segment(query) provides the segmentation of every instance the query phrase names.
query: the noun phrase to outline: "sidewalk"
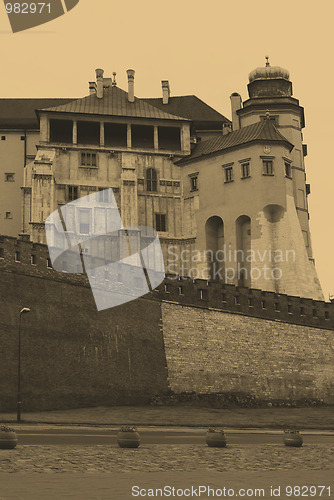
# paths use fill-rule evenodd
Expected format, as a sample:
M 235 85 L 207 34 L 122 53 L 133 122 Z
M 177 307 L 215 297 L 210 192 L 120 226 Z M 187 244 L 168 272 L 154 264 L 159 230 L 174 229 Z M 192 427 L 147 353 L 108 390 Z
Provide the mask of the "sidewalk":
M 239 408 L 227 409 L 198 408 L 180 405 L 164 407 L 103 407 L 50 411 L 45 411 L 26 413 L 22 408 L 22 424 L 79 425 L 117 427 L 123 425 L 135 425 L 139 427 L 180 427 L 197 428 L 218 427 L 240 429 L 275 429 L 280 430 L 287 427 L 323 431 L 334 431 L 334 407 L 298 408 L 272 408 L 250 409 Z M 0 423 L 9 423 L 16 424 L 16 413 L 0 413 Z

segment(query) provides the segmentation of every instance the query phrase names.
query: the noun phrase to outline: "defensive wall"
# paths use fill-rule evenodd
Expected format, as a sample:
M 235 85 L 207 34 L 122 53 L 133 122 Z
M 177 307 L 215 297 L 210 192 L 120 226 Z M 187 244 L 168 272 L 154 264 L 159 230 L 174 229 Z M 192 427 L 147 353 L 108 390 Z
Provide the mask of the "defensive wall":
M 199 394 L 245 394 L 262 401 L 322 402 L 334 405 L 334 303 L 317 301 L 214 282 L 168 277 L 158 289 L 143 297 L 113 309 L 97 312 L 88 281 L 84 275 L 59 273 L 49 267 L 47 246 L 0 235 L 0 336 L 1 340 L 0 369 L 0 410 L 15 409 L 17 380 L 17 352 L 19 312 L 22 307 L 29 307 L 32 313 L 22 316 L 22 388 L 24 409 L 43 409 L 122 404 L 144 404 L 157 394 L 192 392 Z

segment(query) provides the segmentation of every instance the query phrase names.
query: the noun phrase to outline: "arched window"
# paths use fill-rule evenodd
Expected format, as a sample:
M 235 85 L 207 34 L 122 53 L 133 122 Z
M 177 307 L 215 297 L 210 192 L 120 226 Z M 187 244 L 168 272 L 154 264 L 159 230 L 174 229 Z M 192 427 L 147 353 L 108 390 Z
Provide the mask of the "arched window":
M 156 192 L 157 190 L 157 174 L 155 169 L 153 168 L 149 168 L 146 173 L 146 177 L 147 191 Z

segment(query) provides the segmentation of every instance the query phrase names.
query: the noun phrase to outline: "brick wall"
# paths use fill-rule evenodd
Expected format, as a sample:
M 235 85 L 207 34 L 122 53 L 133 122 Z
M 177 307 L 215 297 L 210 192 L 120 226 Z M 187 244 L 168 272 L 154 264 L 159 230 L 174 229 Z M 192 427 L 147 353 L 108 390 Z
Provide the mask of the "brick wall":
M 333 331 L 268 320 L 215 310 L 183 305 L 164 301 L 162 307 L 163 330 L 170 388 L 176 393 L 194 391 L 199 394 L 216 393 L 241 393 L 252 396 L 260 400 L 308 401 L 321 400 L 329 404 L 334 404 L 334 336 Z

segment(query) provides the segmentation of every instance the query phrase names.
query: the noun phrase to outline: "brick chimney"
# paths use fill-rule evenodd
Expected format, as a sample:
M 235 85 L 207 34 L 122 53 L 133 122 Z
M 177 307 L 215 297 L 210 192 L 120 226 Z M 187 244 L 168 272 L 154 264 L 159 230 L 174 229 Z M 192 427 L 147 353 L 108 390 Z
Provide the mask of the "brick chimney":
M 104 70 L 102 69 L 96 69 L 96 75 L 97 97 L 100 99 L 104 98 L 103 97 L 103 80 Z
M 162 85 L 162 94 L 163 104 L 168 104 L 170 95 L 170 90 L 169 81 L 167 80 L 163 80 L 161 81 Z
M 240 94 L 239 94 L 235 92 L 230 97 L 231 102 L 232 120 L 232 127 L 233 131 L 238 130 L 239 130 L 240 126 L 239 119 L 239 115 L 238 117 L 237 112 L 242 106 L 242 102 Z
M 134 102 L 134 79 L 135 71 L 131 69 L 128 69 L 127 71 L 128 83 L 128 101 L 130 102 Z

